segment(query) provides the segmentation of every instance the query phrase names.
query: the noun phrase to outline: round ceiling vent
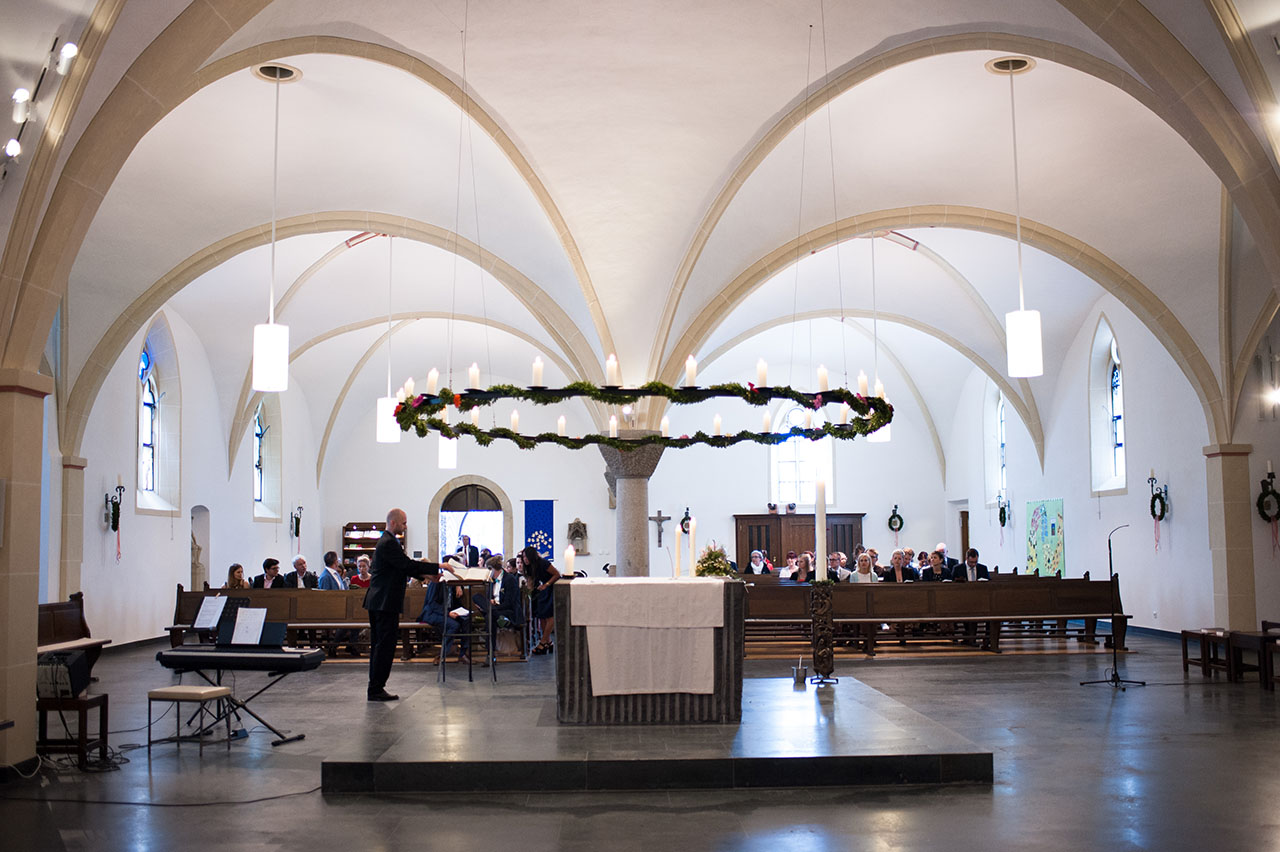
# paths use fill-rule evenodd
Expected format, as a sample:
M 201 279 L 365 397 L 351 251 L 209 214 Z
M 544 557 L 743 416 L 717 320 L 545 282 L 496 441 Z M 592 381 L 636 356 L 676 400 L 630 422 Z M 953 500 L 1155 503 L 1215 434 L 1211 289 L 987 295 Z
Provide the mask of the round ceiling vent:
M 270 83 L 282 83 L 293 82 L 299 79 L 302 75 L 300 70 L 292 66 L 277 62 L 269 62 L 252 67 L 252 72 L 255 77 Z
M 991 60 L 984 64 L 986 69 L 993 74 L 1002 75 L 1020 74 L 1032 70 L 1035 66 L 1035 60 L 1024 56 L 1007 56 Z

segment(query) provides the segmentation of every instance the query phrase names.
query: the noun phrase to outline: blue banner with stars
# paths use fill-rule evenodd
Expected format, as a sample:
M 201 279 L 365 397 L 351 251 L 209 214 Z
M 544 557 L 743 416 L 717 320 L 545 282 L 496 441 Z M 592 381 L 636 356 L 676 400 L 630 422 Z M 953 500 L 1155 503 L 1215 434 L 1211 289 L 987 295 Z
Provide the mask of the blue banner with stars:
M 553 500 L 525 500 L 525 545 L 534 547 L 540 555 L 550 560 L 554 560 Z

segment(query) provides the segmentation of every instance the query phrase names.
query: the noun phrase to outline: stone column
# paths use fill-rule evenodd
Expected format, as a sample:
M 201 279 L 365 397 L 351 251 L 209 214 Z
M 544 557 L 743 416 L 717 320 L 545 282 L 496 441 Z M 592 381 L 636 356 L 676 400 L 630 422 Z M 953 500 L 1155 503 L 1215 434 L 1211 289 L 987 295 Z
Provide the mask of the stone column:
M 55 600 L 67 600 L 70 595 L 81 590 L 81 571 L 83 559 L 84 531 L 84 471 L 87 464 L 87 459 L 64 455 L 62 463 L 62 513 L 60 557 L 59 588 Z
M 644 446 L 628 451 L 624 451 L 601 445 L 599 449 L 606 463 L 609 473 L 616 479 L 616 576 L 649 576 L 648 480 L 656 468 L 664 449 L 660 446 Z M 619 438 L 634 438 L 658 433 L 644 430 L 619 430 Z
M 1253 501 L 1248 461 L 1253 446 L 1244 444 L 1217 444 L 1205 446 L 1208 511 L 1208 530 L 1213 578 L 1214 626 L 1237 630 L 1257 630 L 1257 621 L 1252 534 Z
M 5 485 L 0 548 L 0 718 L 15 720 L 15 727 L 0 734 L 0 764 L 15 764 L 28 771 L 35 757 L 35 697 L 39 564 L 43 398 L 54 391 L 54 383 L 50 377 L 11 368 L 0 369 L 0 478 Z

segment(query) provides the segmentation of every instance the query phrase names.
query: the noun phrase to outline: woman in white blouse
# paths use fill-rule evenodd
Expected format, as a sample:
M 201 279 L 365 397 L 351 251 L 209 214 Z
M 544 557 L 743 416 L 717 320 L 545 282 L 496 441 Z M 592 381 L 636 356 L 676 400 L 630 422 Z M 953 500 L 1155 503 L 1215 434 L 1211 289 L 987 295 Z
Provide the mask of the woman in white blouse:
M 868 553 L 864 552 L 857 557 L 856 570 L 850 573 L 849 582 L 877 582 L 880 578 L 872 569 L 872 561 Z

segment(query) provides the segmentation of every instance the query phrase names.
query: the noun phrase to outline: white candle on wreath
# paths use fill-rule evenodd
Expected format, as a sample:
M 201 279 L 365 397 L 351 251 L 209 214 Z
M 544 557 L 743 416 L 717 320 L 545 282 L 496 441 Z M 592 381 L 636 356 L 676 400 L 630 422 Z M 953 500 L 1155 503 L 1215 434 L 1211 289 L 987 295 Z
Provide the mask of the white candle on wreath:
M 557 435 L 561 437 L 566 437 L 566 417 L 562 415 L 558 417 L 557 424 Z
M 414 380 L 410 377 L 406 379 L 404 386 L 407 398 L 413 398 L 414 394 Z
M 616 415 L 611 415 L 609 423 L 609 438 L 618 438 L 618 421 Z
M 685 367 L 685 385 L 691 387 L 696 385 L 697 362 L 691 354 L 686 358 Z
M 437 369 L 433 367 L 429 372 L 427 376 L 427 389 L 426 391 L 428 395 L 435 395 L 437 391 L 439 375 L 439 373 Z
M 859 371 L 858 378 L 858 393 L 863 396 L 866 396 L 868 392 L 868 378 L 864 371 Z
M 512 432 L 519 432 L 519 417 L 518 410 L 513 410 L 510 418 Z
M 805 423 L 804 428 L 807 430 L 813 428 L 813 416 L 811 411 L 806 410 L 805 417 Z
M 670 437 L 670 422 L 668 416 L 664 416 L 661 421 L 660 428 L 660 433 L 662 437 L 666 438 Z
M 540 388 L 543 384 L 543 374 L 544 364 L 540 356 L 536 356 L 532 364 L 532 385 Z
M 720 414 L 715 414 L 713 420 L 713 434 L 716 436 L 722 436 L 722 419 Z
M 474 388 L 479 388 L 479 370 L 478 363 L 473 362 L 473 363 L 468 370 L 468 375 L 469 387 Z
M 618 386 L 620 383 L 618 362 L 615 354 L 610 354 L 607 359 L 606 364 L 606 385 L 613 386 Z
M 826 392 L 829 388 L 829 376 L 827 368 L 823 365 L 819 365 L 817 372 L 818 388 L 819 392 Z
M 763 432 L 768 433 L 772 432 L 772 420 L 771 413 L 767 410 L 763 413 L 762 420 Z
M 874 387 L 875 391 L 875 396 L 881 399 L 885 399 L 885 391 L 884 386 L 880 379 L 877 376 Z
M 479 427 L 480 414 L 478 409 L 471 409 L 471 422 L 474 427 Z
M 848 425 L 851 409 L 848 403 L 843 403 L 840 410 L 839 421 L 840 425 Z
M 757 371 L 757 381 L 756 383 L 758 387 L 767 387 L 767 364 L 762 358 L 757 361 L 756 369 Z

